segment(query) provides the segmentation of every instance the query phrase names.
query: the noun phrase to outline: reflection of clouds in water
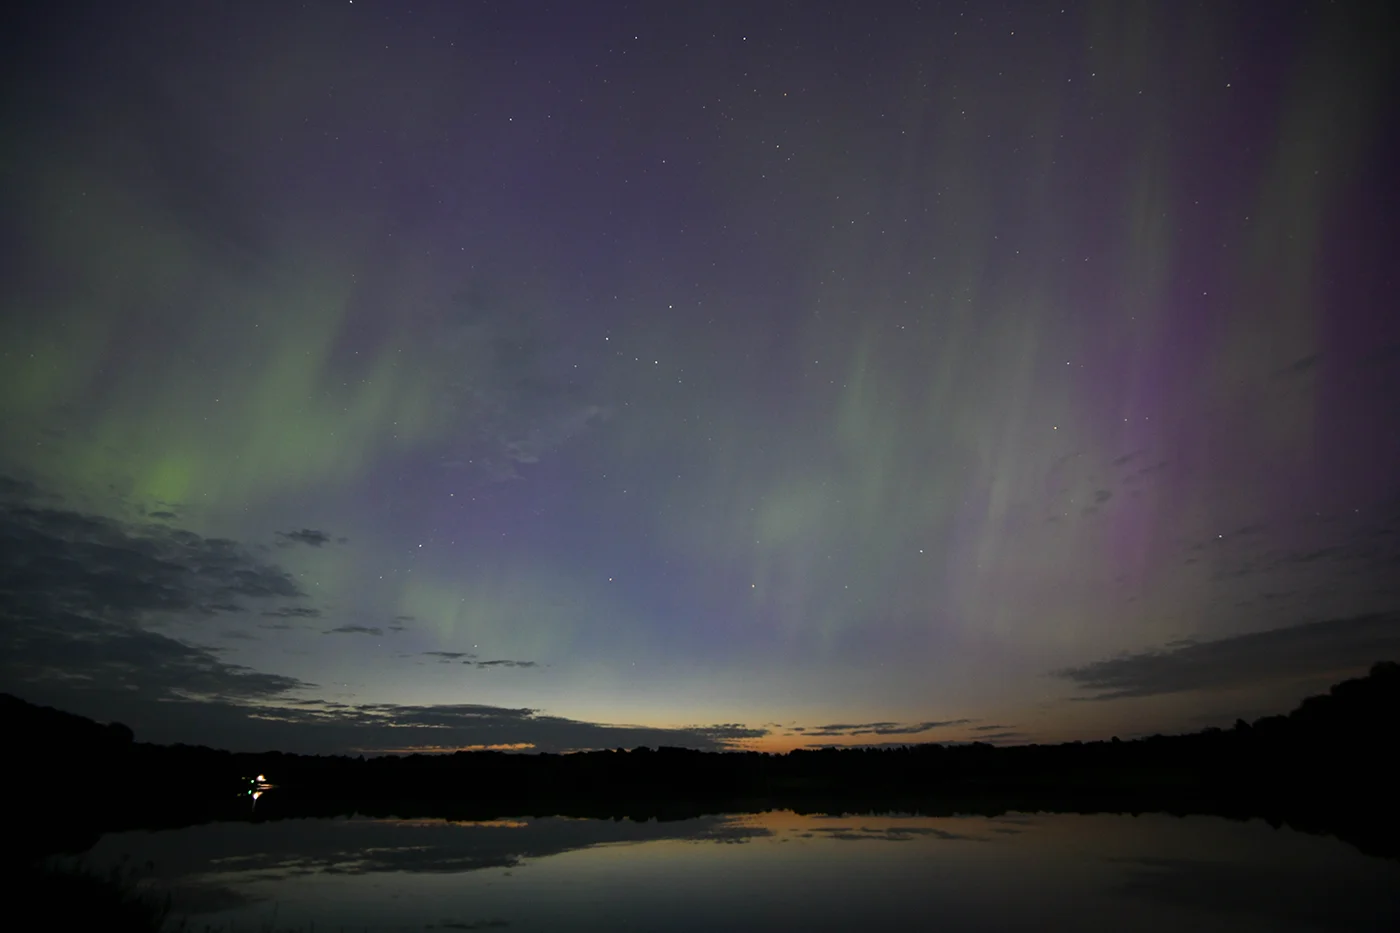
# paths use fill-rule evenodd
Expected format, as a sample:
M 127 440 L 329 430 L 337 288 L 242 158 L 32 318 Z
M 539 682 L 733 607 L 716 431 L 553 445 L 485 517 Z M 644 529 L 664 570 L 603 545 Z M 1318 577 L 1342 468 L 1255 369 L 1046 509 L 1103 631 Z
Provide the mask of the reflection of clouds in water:
M 526 828 L 532 825 L 528 821 L 503 819 L 497 820 L 481 820 L 477 821 L 467 820 L 417 819 L 400 819 L 396 820 L 381 820 L 376 822 L 387 823 L 403 827 L 437 827 L 445 824 L 455 827 L 521 828 Z
M 1318 884 L 1317 873 L 1299 865 L 1259 864 L 1217 860 L 1145 856 L 1112 858 L 1105 860 L 1125 867 L 1128 873 L 1120 888 L 1124 893 L 1161 904 L 1212 914 L 1247 914 L 1258 920 L 1260 915 L 1320 929 L 1396 929 L 1391 923 L 1400 923 L 1400 889 L 1385 884 L 1384 864 L 1361 860 L 1346 872 L 1331 874 L 1325 885 Z
M 991 832 L 1002 835 L 1020 835 L 1039 825 L 1039 821 L 1032 817 L 1021 815 L 1003 815 L 1003 816 L 988 818 L 992 826 Z
M 817 827 L 810 831 L 799 833 L 802 838 L 826 838 L 845 841 L 873 840 L 892 841 L 909 841 L 919 838 L 928 838 L 949 841 L 973 841 L 980 842 L 991 841 L 988 837 L 965 834 L 926 825 L 909 824 L 880 827 L 859 826 Z
M 257 897 L 227 884 L 188 881 L 180 884 L 172 893 L 171 908 L 173 913 L 179 915 L 189 915 L 214 913 L 248 907 L 264 902 L 266 898 Z
M 727 844 L 746 843 L 759 838 L 768 838 L 774 835 L 773 831 L 765 827 L 735 822 L 727 822 L 723 824 L 711 827 L 690 837 L 688 841 L 700 843 L 723 843 Z
M 424 820 L 295 820 L 207 825 L 143 835 L 140 841 L 125 833 L 104 837 L 91 852 L 95 862 L 114 861 L 118 855 L 136 847 L 155 862 L 160 880 L 174 889 L 174 908 L 185 913 L 207 913 L 241 907 L 264 899 L 245 890 L 251 885 L 281 882 L 318 875 L 364 875 L 378 873 L 450 874 L 520 866 L 524 861 L 602 845 L 628 845 L 661 840 L 701 842 L 738 843 L 772 835 L 772 831 L 744 817 L 713 816 L 673 822 L 610 821 L 557 818 L 463 822 Z
M 106 837 L 90 855 L 97 864 L 129 851 L 138 861 L 155 860 L 158 879 L 172 887 L 175 917 L 200 917 L 195 926 L 258 925 L 250 910 L 265 913 L 275 902 L 305 923 L 337 910 L 332 925 L 399 928 L 411 912 L 417 929 L 490 929 L 501 926 L 570 929 L 582 910 L 598 922 L 589 929 L 652 928 L 659 909 L 678 901 L 697 905 L 692 928 L 771 930 L 773 917 L 802 929 L 901 929 L 895 921 L 935 909 L 947 929 L 1037 930 L 1068 925 L 1091 930 L 1130 929 L 1153 933 L 1184 929 L 1398 929 L 1376 921 L 1400 918 L 1400 864 L 1364 857 L 1333 840 L 1210 818 L 1006 814 L 990 818 L 846 813 L 820 818 L 782 811 L 667 822 L 554 818 L 455 823 L 431 820 L 319 819 L 207 825 L 184 830 Z M 739 907 L 752 913 L 752 924 L 730 924 Z M 1084 913 L 1085 903 L 1112 905 L 1112 910 Z M 552 860 L 544 856 L 583 851 L 589 856 Z M 763 849 L 762 841 L 788 845 Z
M 911 841 L 917 839 L 957 842 L 993 842 L 996 837 L 987 833 L 1006 835 L 1020 834 L 1039 822 L 1032 817 L 1020 813 L 991 817 L 942 816 L 934 817 L 910 813 L 873 814 L 834 813 L 805 815 L 801 824 L 788 830 L 792 837 L 806 839 L 831 839 L 841 841 L 877 840 L 882 841 Z M 835 821 L 838 825 L 825 825 Z

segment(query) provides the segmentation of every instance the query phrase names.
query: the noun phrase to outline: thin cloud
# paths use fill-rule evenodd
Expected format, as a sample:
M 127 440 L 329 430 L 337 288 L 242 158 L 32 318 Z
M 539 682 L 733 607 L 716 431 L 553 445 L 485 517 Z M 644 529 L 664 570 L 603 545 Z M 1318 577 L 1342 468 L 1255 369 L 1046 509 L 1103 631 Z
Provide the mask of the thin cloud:
M 1208 641 L 1182 643 L 1163 649 L 1138 652 L 1054 672 L 1092 694 L 1084 699 L 1107 700 L 1206 690 L 1223 690 L 1280 681 L 1343 674 L 1363 669 L 1376 661 L 1400 657 L 1400 611 L 1325 621 Z
M 1275 378 L 1283 378 L 1305 374 L 1316 368 L 1322 362 L 1323 354 L 1318 352 L 1300 358 L 1272 373 Z
M 471 426 L 442 460 L 442 465 L 467 474 L 484 483 L 510 481 L 560 447 L 609 418 L 610 410 L 590 398 L 593 392 L 586 375 L 571 365 L 565 373 L 555 334 L 557 326 L 551 313 L 505 284 L 476 280 L 443 309 L 435 349 L 451 359 L 455 380 L 443 386 L 439 403 L 458 414 L 460 423 Z M 458 360 L 472 358 L 476 364 L 464 371 Z
M 307 619 L 320 618 L 323 614 L 321 610 L 315 607 L 299 606 L 284 606 L 262 612 L 261 615 L 265 617 L 284 618 L 298 618 Z
M 219 632 L 220 637 L 231 640 L 245 640 L 249 641 L 258 640 L 257 636 L 249 632 L 238 629 L 227 629 Z
M 705 736 L 714 740 L 726 743 L 741 740 L 759 738 L 769 734 L 770 730 L 766 727 L 749 727 L 743 724 L 735 723 L 688 726 L 684 728 L 692 734 Z
M 382 628 L 375 626 L 369 626 L 354 624 L 349 624 L 326 630 L 321 634 L 362 634 L 376 636 L 383 636 L 384 632 Z
M 474 652 L 454 651 L 421 651 L 421 656 L 437 659 L 439 663 L 458 663 L 482 669 L 503 668 L 519 668 L 526 669 L 541 666 L 535 661 L 508 659 L 476 660 L 478 656 Z
M 315 529 L 304 528 L 288 532 L 277 532 L 278 542 L 284 546 L 300 544 L 318 548 L 330 543 L 333 539 L 329 533 Z
M 883 735 L 912 735 L 944 727 L 967 724 L 975 721 L 970 719 L 955 719 L 957 720 L 927 721 L 917 723 L 879 722 L 856 724 L 841 723 L 820 725 L 806 731 L 806 735 L 823 737 L 836 736 Z

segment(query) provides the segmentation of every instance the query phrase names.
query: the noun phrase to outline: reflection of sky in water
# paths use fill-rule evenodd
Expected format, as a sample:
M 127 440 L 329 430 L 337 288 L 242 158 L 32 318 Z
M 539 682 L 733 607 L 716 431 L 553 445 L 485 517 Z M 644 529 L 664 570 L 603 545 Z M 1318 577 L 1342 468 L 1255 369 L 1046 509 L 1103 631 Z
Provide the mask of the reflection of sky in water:
M 277 925 L 384 930 L 460 929 L 755 930 L 779 929 L 1104 930 L 1400 930 L 1400 864 L 1369 858 L 1332 839 L 1207 817 L 1034 815 L 996 818 L 806 817 L 782 812 L 657 823 L 557 819 L 448 823 L 438 821 L 314 820 L 216 824 L 164 832 L 106 836 L 89 854 L 95 865 L 129 854 L 134 862 L 155 861 L 157 877 L 174 888 L 175 916 L 189 915 L 194 928 L 259 929 L 275 914 Z

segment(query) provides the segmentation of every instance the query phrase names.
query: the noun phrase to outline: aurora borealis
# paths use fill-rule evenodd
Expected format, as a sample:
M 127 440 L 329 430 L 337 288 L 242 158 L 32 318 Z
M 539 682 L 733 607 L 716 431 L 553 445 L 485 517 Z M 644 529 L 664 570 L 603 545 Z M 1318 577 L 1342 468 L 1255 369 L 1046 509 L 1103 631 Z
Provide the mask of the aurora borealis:
M 1398 288 L 1394 14 L 1381 3 L 474 3 L 38 3 L 5 31 L 0 353 L 0 691 L 134 726 L 140 738 L 301 752 L 496 746 L 547 750 L 656 744 L 777 749 L 824 743 L 1056 740 L 1196 728 L 1269 712 L 1400 651 L 1400 332 Z

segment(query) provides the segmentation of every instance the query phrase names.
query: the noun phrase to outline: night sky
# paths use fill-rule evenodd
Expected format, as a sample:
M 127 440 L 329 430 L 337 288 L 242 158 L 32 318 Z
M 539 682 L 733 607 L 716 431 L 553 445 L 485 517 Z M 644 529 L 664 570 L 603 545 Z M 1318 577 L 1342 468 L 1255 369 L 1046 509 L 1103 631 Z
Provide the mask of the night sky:
M 412 2 L 408 1 L 53 3 L 5 14 L 0 162 L 0 691 L 133 727 L 140 739 L 308 752 L 503 747 L 550 751 L 649 744 L 762 749 L 930 741 L 1049 741 L 1187 730 L 1286 710 L 1304 695 L 1400 653 L 1400 139 L 1395 14 L 1379 3 Z

